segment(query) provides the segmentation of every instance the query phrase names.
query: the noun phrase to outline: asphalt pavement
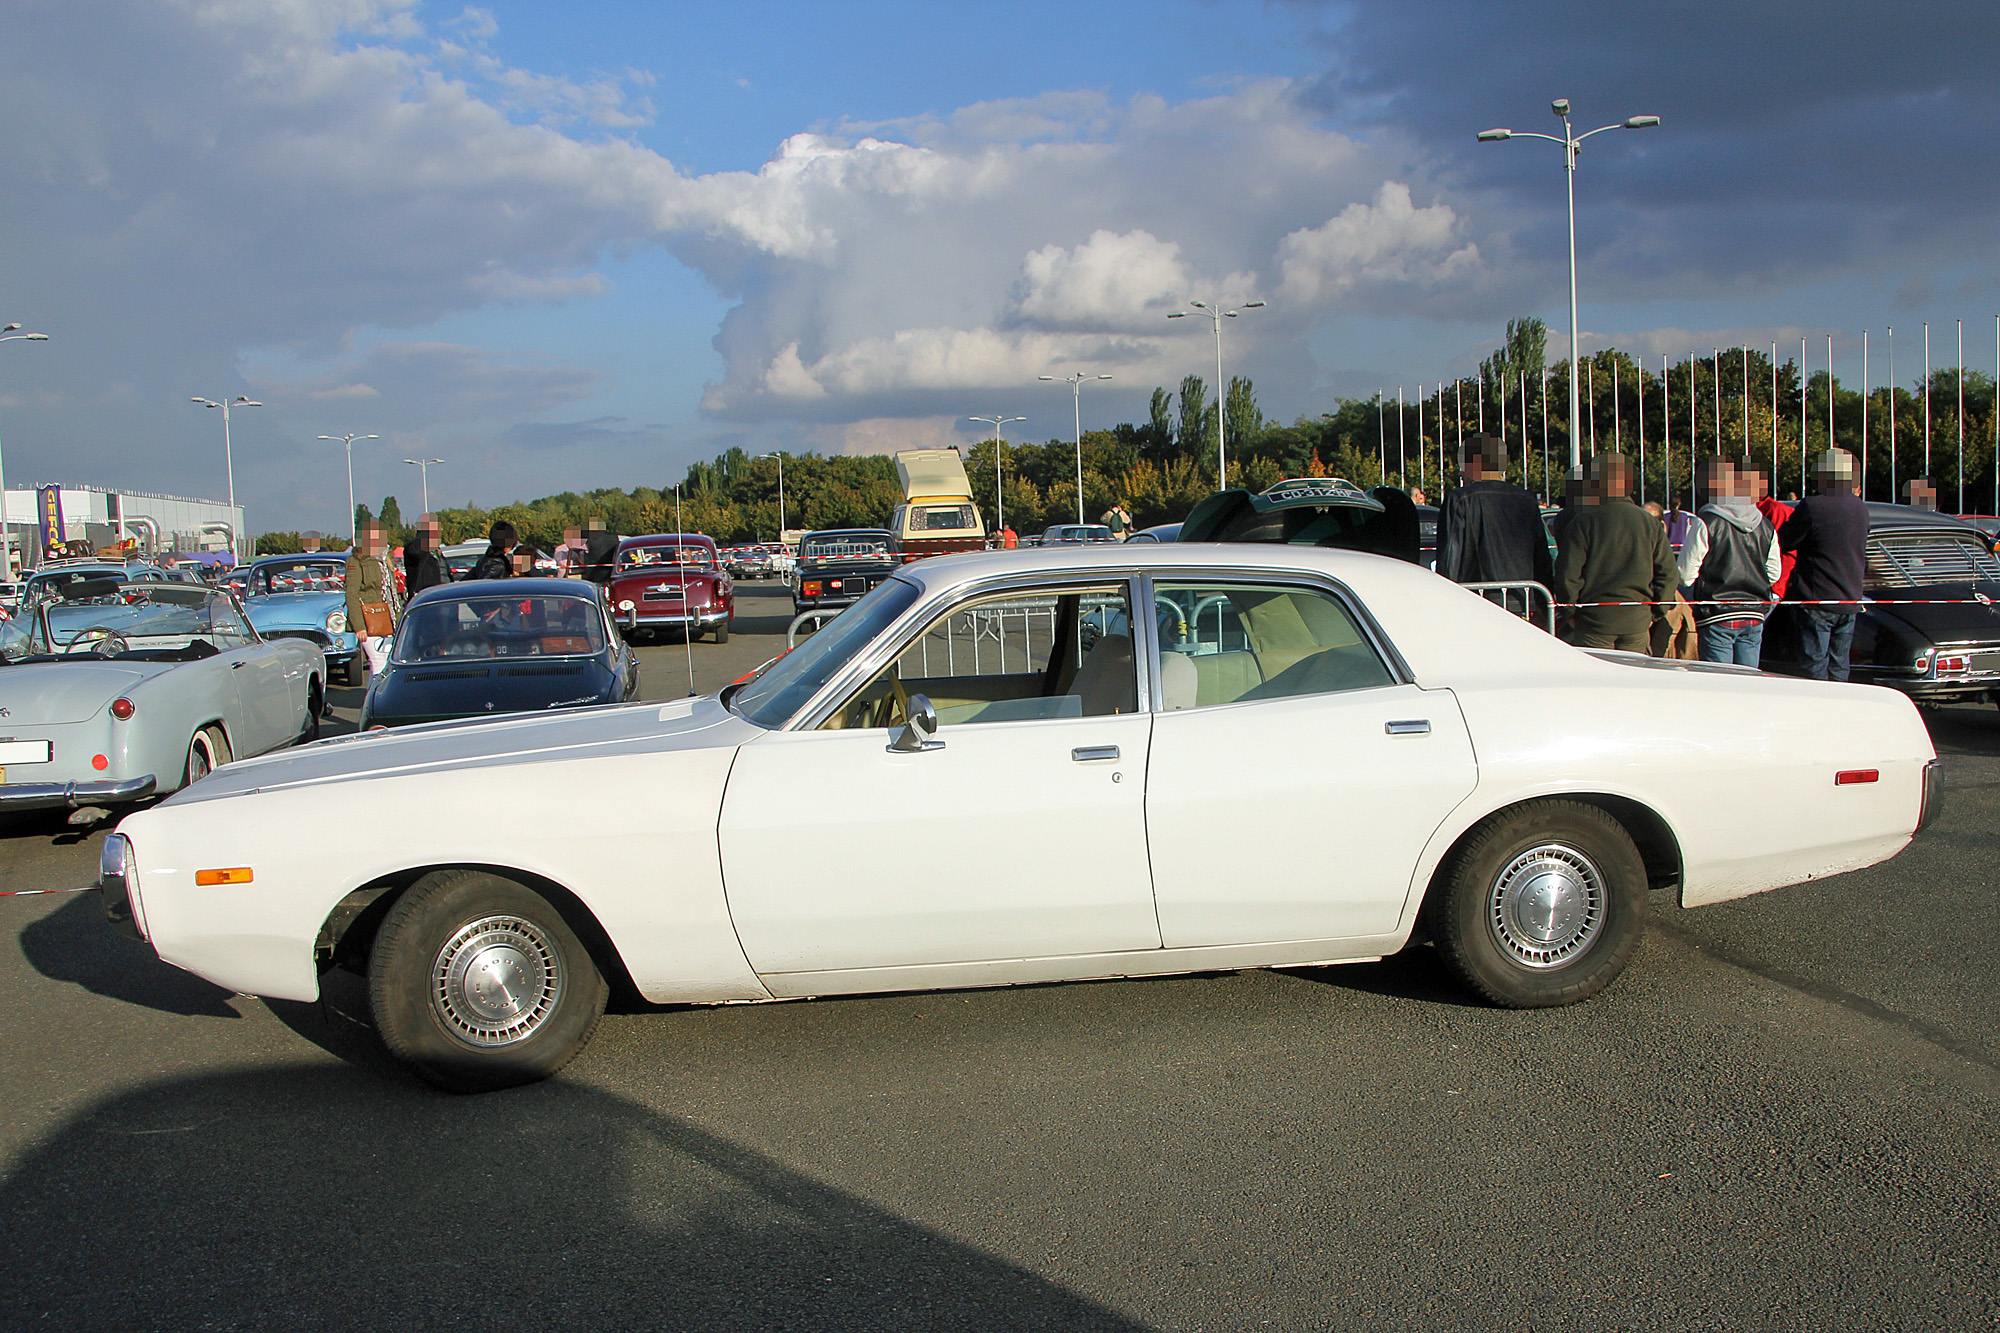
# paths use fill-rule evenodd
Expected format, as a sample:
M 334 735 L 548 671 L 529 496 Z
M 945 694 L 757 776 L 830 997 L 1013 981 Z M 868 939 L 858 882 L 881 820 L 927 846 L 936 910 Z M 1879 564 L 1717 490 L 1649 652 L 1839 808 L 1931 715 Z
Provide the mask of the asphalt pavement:
M 1476 1005 L 1422 948 L 1374 965 L 614 1015 L 558 1081 L 480 1098 L 436 1094 L 382 1056 L 351 980 L 314 1006 L 237 997 L 170 967 L 105 928 L 94 893 L 0 901 L 0 1328 L 635 1327 L 670 1329 L 1973 1329 L 1999 1324 L 2000 1010 L 1994 833 L 2000 809 L 2000 709 L 1932 713 L 1949 792 L 1941 820 L 1887 866 L 1686 913 L 1655 893 L 1653 930 L 1628 973 L 1602 997 L 1569 1009 L 1515 1014 Z M 101 835 L 34 818 L 0 825 L 0 888 L 70 887 L 90 880 Z M 747 585 L 731 643 L 692 645 L 695 689 L 714 689 L 775 653 L 790 610 L 778 585 Z M 666 644 L 642 649 L 647 697 L 687 694 L 689 651 Z M 331 807 L 317 836 L 331 855 L 358 836 Z M 346 728 L 360 692 L 334 690 Z

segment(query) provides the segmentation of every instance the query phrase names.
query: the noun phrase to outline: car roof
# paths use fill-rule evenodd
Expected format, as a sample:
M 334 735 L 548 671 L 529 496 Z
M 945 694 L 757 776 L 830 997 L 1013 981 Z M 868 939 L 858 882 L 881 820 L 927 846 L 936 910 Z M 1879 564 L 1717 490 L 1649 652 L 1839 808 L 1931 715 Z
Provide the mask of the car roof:
M 1905 505 L 1870 501 L 1867 506 L 1869 531 L 1904 530 L 1941 530 L 1979 538 L 1984 535 L 1977 526 L 1954 517 L 1931 510 L 1919 509 Z
M 666 533 L 627 537 L 621 539 L 618 550 L 640 547 L 671 545 L 704 545 L 713 548 L 716 544 L 712 538 L 705 534 L 691 533 Z
M 893 535 L 885 528 L 842 528 L 838 529 L 825 529 L 813 530 L 805 533 L 801 540 L 830 535 L 861 535 L 889 537 Z
M 258 557 L 245 568 L 253 568 L 264 564 L 289 561 L 294 562 L 302 560 L 320 560 L 344 563 L 348 552 L 328 552 L 322 551 L 267 555 Z
M 515 577 L 503 579 L 463 580 L 435 585 L 420 592 L 410 599 L 408 605 L 415 606 L 423 603 L 462 599 L 470 597 L 507 596 L 521 597 L 566 595 L 594 601 L 598 585 L 581 580 L 552 577 Z

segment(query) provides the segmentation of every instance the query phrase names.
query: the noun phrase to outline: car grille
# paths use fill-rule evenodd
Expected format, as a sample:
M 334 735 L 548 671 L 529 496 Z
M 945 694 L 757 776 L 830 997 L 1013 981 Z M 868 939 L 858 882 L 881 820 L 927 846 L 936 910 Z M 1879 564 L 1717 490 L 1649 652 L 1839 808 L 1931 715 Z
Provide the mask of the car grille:
M 1869 586 L 1885 588 L 1915 587 L 1980 580 L 2000 581 L 2000 560 L 1977 542 L 1954 536 L 1878 536 L 1868 541 L 1866 579 Z

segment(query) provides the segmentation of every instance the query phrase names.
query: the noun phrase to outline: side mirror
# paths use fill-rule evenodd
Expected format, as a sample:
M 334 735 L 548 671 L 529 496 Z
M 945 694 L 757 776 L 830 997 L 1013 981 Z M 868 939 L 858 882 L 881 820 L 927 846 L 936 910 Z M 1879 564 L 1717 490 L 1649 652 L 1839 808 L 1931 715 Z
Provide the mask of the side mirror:
M 922 694 L 913 694 L 907 700 L 907 720 L 886 748 L 893 753 L 915 753 L 943 749 L 945 744 L 934 739 L 938 728 L 937 712 L 928 697 Z

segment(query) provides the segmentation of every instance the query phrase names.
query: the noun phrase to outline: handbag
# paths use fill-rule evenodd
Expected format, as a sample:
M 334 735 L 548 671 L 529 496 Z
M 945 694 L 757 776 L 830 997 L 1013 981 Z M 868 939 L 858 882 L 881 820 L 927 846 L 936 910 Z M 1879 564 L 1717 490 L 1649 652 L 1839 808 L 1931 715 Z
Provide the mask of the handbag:
M 361 606 L 362 617 L 366 636 L 373 638 L 392 637 L 394 630 L 393 618 L 390 608 L 386 602 L 364 602 Z

